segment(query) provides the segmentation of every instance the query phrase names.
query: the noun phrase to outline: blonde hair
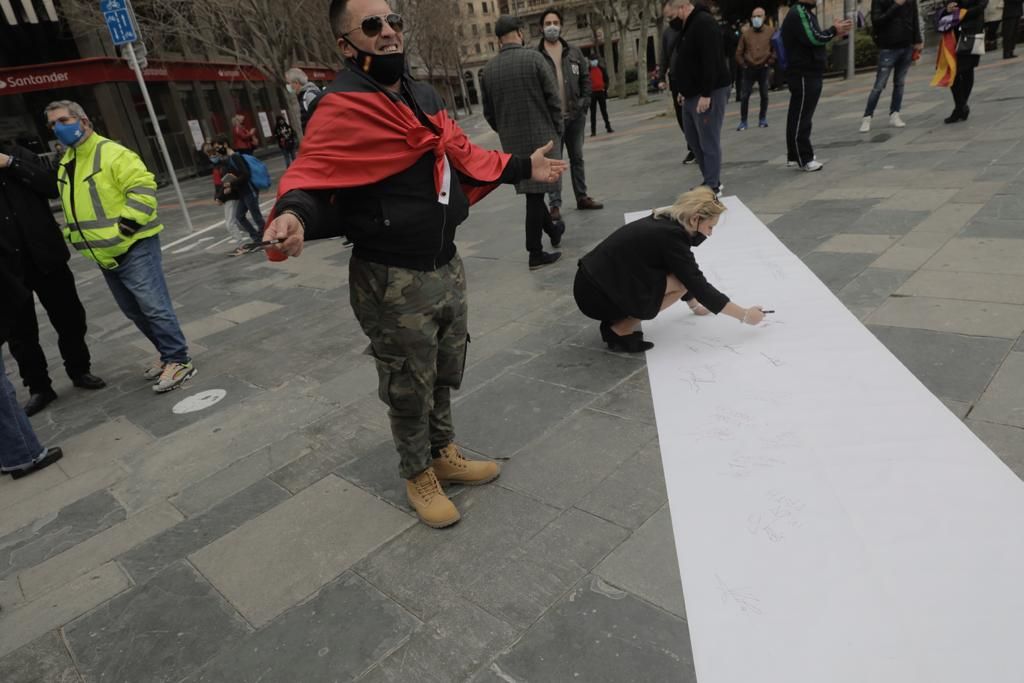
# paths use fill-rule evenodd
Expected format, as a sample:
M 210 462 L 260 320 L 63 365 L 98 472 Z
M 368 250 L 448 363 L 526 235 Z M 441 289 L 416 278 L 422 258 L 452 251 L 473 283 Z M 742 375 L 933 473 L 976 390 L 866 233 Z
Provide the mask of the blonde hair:
M 653 215 L 657 218 L 668 217 L 682 225 L 686 226 L 689 219 L 695 216 L 705 219 L 716 218 L 726 211 L 725 205 L 720 202 L 712 189 L 706 186 L 700 186 L 680 195 L 673 205 L 655 209 Z

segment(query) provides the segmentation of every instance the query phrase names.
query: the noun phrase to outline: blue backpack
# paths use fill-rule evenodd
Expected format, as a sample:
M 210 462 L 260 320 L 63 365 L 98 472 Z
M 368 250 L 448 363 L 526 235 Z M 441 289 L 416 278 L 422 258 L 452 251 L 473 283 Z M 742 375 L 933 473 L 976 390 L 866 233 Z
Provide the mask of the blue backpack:
M 264 163 L 255 157 L 247 154 L 240 154 L 248 165 L 251 175 L 250 182 L 257 190 L 261 191 L 269 189 L 272 184 L 268 168 Z
M 784 73 L 788 70 L 788 61 L 782 35 L 781 29 L 775 31 L 771 38 L 771 43 L 776 55 L 776 66 Z

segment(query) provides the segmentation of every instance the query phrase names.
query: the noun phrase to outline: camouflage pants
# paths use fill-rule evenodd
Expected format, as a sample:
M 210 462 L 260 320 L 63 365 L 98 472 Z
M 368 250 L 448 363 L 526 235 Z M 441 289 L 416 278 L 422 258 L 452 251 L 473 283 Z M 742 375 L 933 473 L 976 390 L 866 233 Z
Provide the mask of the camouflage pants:
M 457 255 L 450 263 L 435 271 L 427 272 L 387 266 L 351 258 L 350 263 L 350 299 L 356 317 L 369 340 L 378 371 L 380 399 L 388 406 L 393 438 L 400 457 L 400 476 L 410 479 L 431 465 L 432 452 L 449 444 L 454 438 L 451 408 L 451 391 L 461 385 L 465 363 L 468 339 L 465 273 L 461 259 Z

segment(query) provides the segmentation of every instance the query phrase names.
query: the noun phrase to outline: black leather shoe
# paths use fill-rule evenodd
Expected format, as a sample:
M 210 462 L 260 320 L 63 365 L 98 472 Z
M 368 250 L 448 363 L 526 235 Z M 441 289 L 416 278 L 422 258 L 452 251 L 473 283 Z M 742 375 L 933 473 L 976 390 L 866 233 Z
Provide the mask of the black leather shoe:
M 564 234 L 566 230 L 565 222 L 559 221 L 553 224 L 551 231 L 549 235 L 552 247 L 556 248 L 560 246 Z
M 559 252 L 552 252 L 552 253 L 541 251 L 542 252 L 531 253 L 529 259 L 529 269 L 532 271 L 551 264 L 559 260 L 561 253 Z
M 29 468 L 13 471 L 9 473 L 13 479 L 19 479 L 46 468 L 62 459 L 63 455 L 62 450 L 58 447 L 47 448 L 47 454 L 40 460 Z
M 91 390 L 96 390 L 101 389 L 107 386 L 104 380 L 90 373 L 85 373 L 72 378 L 72 382 L 75 387 Z
M 655 347 L 653 343 L 644 340 L 642 332 L 636 331 L 629 335 L 621 336 L 613 331 L 609 322 L 602 322 L 600 325 L 600 331 L 602 338 L 608 346 L 610 350 L 617 352 L 636 353 L 641 353 L 649 350 Z
M 51 389 L 40 393 L 32 394 L 24 407 L 27 416 L 33 416 L 41 411 L 58 398 L 57 394 Z

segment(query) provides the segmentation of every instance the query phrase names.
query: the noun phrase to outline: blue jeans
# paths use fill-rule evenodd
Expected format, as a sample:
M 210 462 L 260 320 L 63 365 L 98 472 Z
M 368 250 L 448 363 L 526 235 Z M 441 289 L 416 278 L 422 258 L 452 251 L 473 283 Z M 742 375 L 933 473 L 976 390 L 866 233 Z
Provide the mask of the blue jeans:
M 296 151 L 293 147 L 292 149 L 282 148 L 282 154 L 284 159 L 286 170 L 296 158 Z
M 14 386 L 7 377 L 2 355 L 0 351 L 0 471 L 7 472 L 24 469 L 32 465 L 45 456 L 46 451 L 39 441 L 23 409 L 17 402 Z
M 585 111 L 579 113 L 576 119 L 565 121 L 565 128 L 558 154 L 552 154 L 551 157 L 561 159 L 561 150 L 563 146 L 568 150 L 571 178 L 574 193 L 577 201 L 587 196 L 583 155 L 587 117 Z M 551 207 L 562 207 L 562 198 L 561 194 L 562 182 L 561 177 L 557 182 L 557 189 L 549 193 L 549 203 Z
M 176 316 L 163 274 L 159 236 L 155 236 L 137 241 L 131 249 L 119 258 L 119 266 L 112 270 L 102 269 L 103 275 L 120 309 L 150 341 L 159 352 L 162 363 L 178 362 L 183 363 L 190 361 L 187 343 Z
M 731 85 L 712 91 L 710 109 L 702 114 L 697 112 L 699 96 L 685 97 L 682 109 L 685 136 L 689 147 L 693 152 L 703 175 L 703 185 L 716 189 L 721 185 L 721 167 L 722 163 L 721 132 Z
M 235 218 L 237 222 L 251 237 L 253 241 L 257 243 L 261 241 L 265 225 L 265 220 L 261 212 L 258 192 L 250 189 L 238 194 Z M 254 226 L 246 216 L 247 212 L 258 225 Z
M 890 114 L 900 112 L 901 108 L 905 82 L 907 74 L 912 64 L 913 47 L 892 49 L 880 49 L 878 59 L 878 65 L 875 82 L 868 99 L 864 116 L 872 116 L 889 79 L 891 73 L 895 71 Z

